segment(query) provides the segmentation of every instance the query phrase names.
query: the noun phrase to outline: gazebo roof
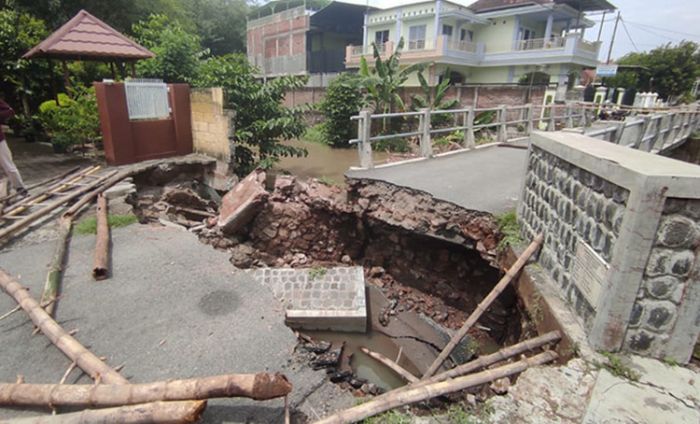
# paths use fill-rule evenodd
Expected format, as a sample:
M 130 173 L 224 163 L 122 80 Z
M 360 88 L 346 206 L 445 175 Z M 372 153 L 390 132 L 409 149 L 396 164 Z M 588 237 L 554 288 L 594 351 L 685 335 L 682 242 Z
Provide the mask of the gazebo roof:
M 78 14 L 43 41 L 25 54 L 22 58 L 49 58 L 87 60 L 108 60 L 120 59 L 125 61 L 152 58 L 155 54 L 122 34 L 110 26 L 82 9 Z

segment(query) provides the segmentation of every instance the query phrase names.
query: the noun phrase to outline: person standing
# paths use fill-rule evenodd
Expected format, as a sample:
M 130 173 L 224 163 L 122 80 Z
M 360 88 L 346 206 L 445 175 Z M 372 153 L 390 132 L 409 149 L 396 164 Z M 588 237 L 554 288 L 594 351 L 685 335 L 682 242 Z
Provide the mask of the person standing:
M 20 196 L 26 196 L 28 193 L 18 170 L 13 162 L 12 155 L 2 129 L 1 125 L 6 123 L 10 118 L 14 116 L 14 111 L 4 100 L 0 99 L 0 168 L 7 176 L 11 184 Z

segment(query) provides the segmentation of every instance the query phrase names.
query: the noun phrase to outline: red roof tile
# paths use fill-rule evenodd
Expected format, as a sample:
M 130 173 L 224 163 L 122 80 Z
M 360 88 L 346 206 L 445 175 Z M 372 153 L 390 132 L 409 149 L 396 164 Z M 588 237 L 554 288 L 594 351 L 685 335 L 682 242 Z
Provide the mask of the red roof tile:
M 41 57 L 65 59 L 94 59 L 98 60 L 113 59 L 131 60 L 153 58 L 155 54 L 122 34 L 110 26 L 82 9 L 78 14 L 47 38 L 24 55 L 23 58 L 37 58 Z

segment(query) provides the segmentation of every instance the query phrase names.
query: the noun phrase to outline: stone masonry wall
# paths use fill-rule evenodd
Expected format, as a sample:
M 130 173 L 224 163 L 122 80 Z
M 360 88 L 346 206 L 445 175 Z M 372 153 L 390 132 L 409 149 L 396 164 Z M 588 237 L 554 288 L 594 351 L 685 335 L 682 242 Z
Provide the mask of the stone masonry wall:
M 626 348 L 637 353 L 659 357 L 667 357 L 666 351 L 669 335 L 677 324 L 679 308 L 686 299 L 690 284 L 698 284 L 698 266 L 700 247 L 700 199 L 666 199 L 663 214 L 635 304 L 633 308 L 625 341 Z
M 525 239 L 531 239 L 540 233 L 544 233 L 545 241 L 538 261 L 559 285 L 566 300 L 573 306 L 577 314 L 589 325 L 596 314 L 594 309 L 571 280 L 574 253 L 579 240 L 586 241 L 605 261 L 610 262 L 614 245 L 619 235 L 629 191 L 586 171 L 543 150 L 532 146 L 519 214 Z
M 192 126 L 193 130 L 193 148 L 195 153 L 202 153 L 228 163 L 231 157 L 231 150 L 229 142 L 230 122 L 230 112 L 224 110 L 224 97 L 222 87 L 215 88 L 193 89 L 191 93 Z

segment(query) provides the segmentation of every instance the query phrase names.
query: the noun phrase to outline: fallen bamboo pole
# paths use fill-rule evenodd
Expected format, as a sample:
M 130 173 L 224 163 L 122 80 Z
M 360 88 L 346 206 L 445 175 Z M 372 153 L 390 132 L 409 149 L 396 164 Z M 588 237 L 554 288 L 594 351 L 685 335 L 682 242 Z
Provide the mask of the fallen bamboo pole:
M 38 219 L 46 215 L 55 209 L 96 187 L 101 184 L 116 173 L 115 171 L 83 187 L 75 192 L 59 198 L 53 202 L 8 226 L 0 230 L 0 243 L 4 242 L 4 239 L 22 229 Z
M 108 205 L 106 197 L 100 193 L 97 198 L 96 221 L 96 241 L 94 262 L 92 274 L 95 280 L 103 280 L 108 278 L 108 267 L 109 245 L 110 237 L 108 219 Z
M 529 258 L 536 252 L 543 241 L 544 237 L 540 233 L 521 255 L 486 297 L 481 301 L 456 334 L 452 338 L 425 373 L 421 379 L 425 379 L 435 374 L 460 341 L 465 337 L 467 333 L 491 304 L 500 294 L 520 271 L 524 266 Z
M 26 190 L 33 190 L 33 189 L 44 185 L 49 184 L 58 180 L 61 180 L 74 173 L 79 171 L 80 167 L 78 166 L 62 173 L 26 187 Z M 0 203 L 5 201 L 10 200 L 18 196 L 18 193 L 14 193 L 0 198 Z
M 127 380 L 89 351 L 59 325 L 46 312 L 27 292 L 25 288 L 10 277 L 4 270 L 0 268 L 0 285 L 22 308 L 29 316 L 33 322 L 48 339 L 72 361 L 76 362 L 81 369 L 92 378 L 107 384 L 128 384 Z
M 129 405 L 163 401 L 205 400 L 212 398 L 225 398 L 242 397 L 261 401 L 284 397 L 291 392 L 292 386 L 285 376 L 279 373 L 260 373 L 258 374 L 236 374 L 141 384 L 101 384 L 79 385 L 49 384 L 0 384 L 0 405 L 9 406 L 55 407 L 59 406 L 82 407 L 105 407 Z
M 408 389 L 388 392 L 383 399 L 375 399 L 332 415 L 316 422 L 315 424 L 338 424 L 353 423 L 398 407 L 419 402 L 443 395 L 483 384 L 519 373 L 530 367 L 544 364 L 555 360 L 558 356 L 554 351 L 548 351 L 514 363 L 447 381 L 443 381 Z
M 77 202 L 68 209 L 63 215 L 66 216 L 74 216 L 87 204 L 100 194 L 109 188 L 126 178 L 138 173 L 138 169 L 134 168 L 130 168 L 116 173 L 112 176 L 108 178 L 99 186 L 90 192 L 86 194 Z
M 99 423 L 140 424 L 146 423 L 157 424 L 190 423 L 198 422 L 206 406 L 206 401 L 188 401 L 186 402 L 160 402 L 103 409 L 84 410 L 79 412 L 56 415 L 42 416 L 12 420 L 12 424 L 76 424 Z
M 64 268 L 65 258 L 72 227 L 72 220 L 69 218 L 59 218 L 59 227 L 58 238 L 53 257 L 50 264 L 40 302 L 42 305 L 49 301 L 52 302 L 44 308 L 48 315 L 53 317 L 57 298 L 60 289 Z
M 379 353 L 370 351 L 370 350 L 364 347 L 360 347 L 360 350 L 367 355 L 381 363 L 386 366 L 397 374 L 401 377 L 406 381 L 410 383 L 415 383 L 419 381 L 419 379 L 411 373 L 387 357 Z
M 57 194 L 83 178 L 96 172 L 101 168 L 98 166 L 92 166 L 67 177 L 63 180 L 59 181 L 42 192 L 38 193 L 12 205 L 12 209 L 7 212 L 4 216 L 13 216 L 42 201 L 47 199 L 49 196 Z

